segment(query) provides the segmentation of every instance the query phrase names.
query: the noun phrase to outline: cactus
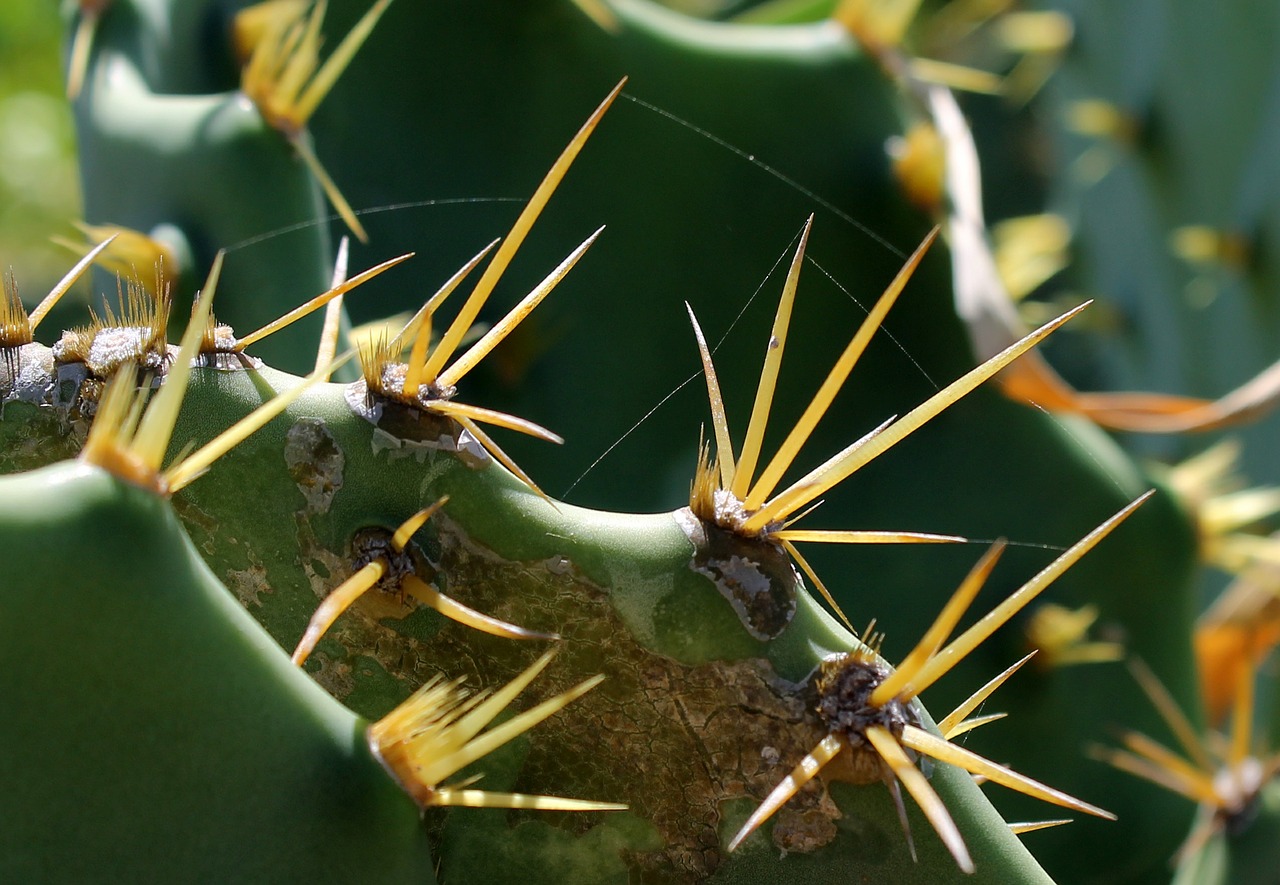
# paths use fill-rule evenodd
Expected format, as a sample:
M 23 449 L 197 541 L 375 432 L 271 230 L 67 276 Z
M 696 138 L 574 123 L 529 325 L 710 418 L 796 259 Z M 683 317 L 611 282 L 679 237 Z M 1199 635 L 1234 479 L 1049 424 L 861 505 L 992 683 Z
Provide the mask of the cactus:
M 83 7 L 70 56 L 89 241 L 148 265 L 148 274 L 49 349 L 9 298 L 0 428 L 7 542 L 16 555 L 105 520 L 137 521 L 148 545 L 124 559 L 111 544 L 84 560 L 87 596 L 149 594 L 166 561 L 179 561 L 218 649 L 228 631 L 254 638 L 209 662 L 202 676 L 255 683 L 303 745 L 292 757 L 272 745 L 283 776 L 316 763 L 369 785 L 380 810 L 299 804 L 290 788 L 182 850 L 222 876 L 228 856 L 202 850 L 257 820 L 299 829 L 323 844 L 287 875 L 462 879 L 801 881 L 839 874 L 897 881 L 1159 881 L 1191 822 L 1186 802 L 1120 774 L 1081 752 L 1118 724 L 1155 736 L 1173 707 L 1193 709 L 1196 516 L 1086 416 L 1048 414 L 979 386 L 1063 322 L 1056 320 L 989 361 L 981 325 L 964 326 L 964 286 L 995 265 L 956 171 L 966 134 L 947 92 L 920 79 L 939 69 L 910 57 L 912 5 L 842 3 L 836 19 L 747 25 L 698 22 L 638 0 L 585 3 L 268 3 L 120 0 Z M 167 444 L 149 442 L 146 461 L 165 483 L 145 493 L 83 467 L 106 415 L 126 428 L 152 419 L 122 409 L 116 372 L 144 372 L 170 404 L 180 398 L 168 471 L 158 471 Z M 1183 858 L 1179 882 L 1263 869 L 1271 784 L 1262 778 L 1255 828 L 1231 801 Z M 540 668 L 521 725 L 604 683 L 472 770 L 466 711 L 491 708 L 441 680 L 462 677 L 509 703 Z M 166 672 L 155 638 L 114 609 L 89 658 L 115 668 L 108 641 L 138 649 L 99 715 L 126 717 Z M 964 542 L 1011 539 L 988 588 L 1004 631 L 943 647 L 965 606 L 947 596 L 976 556 Z M 1026 837 L 1043 870 L 1003 820 L 1039 820 L 1038 807 L 980 792 L 963 769 L 1116 817 Z M 255 798 L 255 736 L 234 725 L 197 740 L 174 735 L 165 759 L 215 752 L 235 793 Z M 57 560 L 5 594 L 22 649 L 47 647 Z M 975 753 L 948 743 L 1008 671 L 1032 640 L 1044 651 L 1001 690 L 1011 720 L 973 735 Z M 170 304 L 178 327 L 209 267 L 218 267 L 218 327 L 191 320 L 197 365 L 166 343 Z M 351 327 L 401 310 L 418 313 L 346 366 L 325 383 Z M 418 787 L 371 764 L 358 716 L 405 753 L 422 752 Z M 43 679 L 77 680 L 46 653 L 13 668 L 6 695 L 24 700 Z M 448 328 L 431 337 L 446 295 L 487 257 L 481 246 L 508 229 Z M 154 823 L 204 818 L 181 788 L 143 800 Z M 1155 710 L 1113 661 L 1140 656 L 1168 686 Z M 111 776 L 151 783 L 128 740 L 103 745 Z M 1124 751 L 1095 752 L 1149 774 L 1169 758 L 1131 736 Z M 1231 765 L 1267 756 L 1246 740 L 1254 704 L 1239 701 Z M 57 860 L 54 841 L 20 829 L 5 854 Z M 275 415 L 247 439 L 229 429 L 275 396 Z M 94 344 L 127 331 L 145 344 L 104 362 Z M 44 715 L 68 753 L 81 737 L 61 707 Z M 1152 485 L 1162 489 L 1076 565 L 1132 501 Z M 710 394 L 714 452 L 700 441 L 699 374 Z M 26 501 L 55 492 L 65 509 L 40 520 Z M 1183 718 L 1177 736 L 1199 764 L 1205 743 Z M 625 75 L 614 95 L 543 172 L 602 95 Z M 196 693 L 171 701 L 178 716 L 210 715 Z M 933 541 L 928 546 L 808 545 L 812 541 Z M 303 861 L 262 845 L 262 870 Z M 43 768 L 14 773 L 33 804 Z M 946 668 L 953 674 L 927 695 L 938 725 L 915 697 Z M 167 612 L 175 631 L 200 631 L 199 618 Z M 883 146 L 896 135 L 913 155 L 895 163 Z M 940 142 L 952 165 L 941 177 L 929 157 Z M 936 221 L 941 242 L 910 255 Z M 784 454 L 756 474 L 778 434 Z M 81 450 L 82 466 L 42 466 Z M 778 314 L 754 306 L 782 289 Z M 886 637 L 849 626 L 876 617 Z M 366 242 L 331 248 L 345 228 Z M 455 360 L 477 320 L 486 331 Z M 5 749 L 38 751 L 12 732 Z M 783 481 L 795 458 L 809 474 Z M 792 14 L 761 6 L 756 21 Z

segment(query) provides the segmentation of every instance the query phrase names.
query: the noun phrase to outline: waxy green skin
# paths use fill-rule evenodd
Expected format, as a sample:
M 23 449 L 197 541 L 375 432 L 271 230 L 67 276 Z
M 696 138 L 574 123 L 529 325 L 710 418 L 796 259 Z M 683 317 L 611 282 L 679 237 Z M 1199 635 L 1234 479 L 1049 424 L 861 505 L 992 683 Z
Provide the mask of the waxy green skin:
M 534 733 L 531 773 L 514 774 L 511 788 L 629 802 L 634 812 L 602 818 L 591 840 L 574 842 L 576 853 L 596 844 L 596 866 L 627 876 L 617 853 L 620 845 L 638 853 L 635 869 L 653 868 L 676 880 L 688 880 L 690 868 L 656 851 L 662 837 L 643 813 L 652 793 L 672 790 L 669 773 L 633 762 L 664 738 L 687 754 L 727 738 L 713 724 L 683 723 L 672 737 L 617 732 L 616 716 L 635 705 L 661 729 L 669 710 L 644 711 L 657 687 L 646 674 L 662 667 L 670 692 L 699 691 L 706 673 L 758 671 L 764 684 L 743 682 L 784 705 L 826 655 L 853 647 L 855 641 L 794 587 L 797 612 L 783 631 L 768 642 L 753 639 L 713 583 L 689 568 L 695 547 L 672 514 L 634 515 L 601 513 L 541 499 L 498 466 L 471 467 L 451 452 L 423 452 L 421 460 L 375 447 L 381 432 L 350 412 L 343 385 L 323 385 L 303 395 L 287 414 L 220 461 L 216 474 L 182 492 L 180 510 L 198 525 L 229 524 L 225 513 L 242 477 L 281 491 L 254 497 L 255 525 L 274 525 L 285 548 L 311 555 L 298 536 L 311 534 L 335 550 L 360 527 L 393 526 L 440 495 L 450 495 L 442 519 L 418 537 L 438 567 L 440 587 L 468 604 L 532 629 L 560 632 L 565 644 L 546 680 L 528 690 L 532 700 L 602 671 L 607 683 Z M 889 799 L 882 787 L 839 790 L 844 813 L 874 834 L 846 834 L 809 857 L 784 864 L 764 839 L 727 858 L 721 849 L 752 806 L 820 737 L 812 718 L 793 708 L 786 737 L 763 715 L 743 726 L 791 743 L 790 758 L 769 766 L 751 762 L 761 751 L 751 732 L 733 735 L 744 761 L 756 769 L 752 798 L 733 786 L 739 776 L 707 760 L 708 774 L 735 802 L 720 806 L 719 824 L 690 812 L 681 826 L 717 830 L 720 856 L 712 868 L 729 881 L 803 881 L 820 870 L 859 869 L 898 881 L 943 881 L 957 874 L 954 863 L 918 815 L 914 822 L 923 862 L 911 864 Z M 348 614 L 313 656 L 320 681 L 369 716 L 439 670 L 487 685 L 502 682 L 540 649 L 479 635 L 423 610 L 412 614 L 383 602 Z M 1043 875 L 964 776 L 939 772 L 936 780 L 964 826 L 983 876 L 1037 882 Z M 477 851 L 479 812 L 455 811 L 442 827 L 440 852 L 445 868 L 505 878 L 523 867 L 516 857 L 550 851 L 567 837 L 548 830 L 526 847 L 529 827 L 545 831 L 548 824 L 527 818 L 507 851 Z M 326 513 L 316 513 L 281 455 L 299 418 L 309 427 L 321 419 L 344 460 L 340 484 Z M 282 391 L 298 380 L 266 369 L 256 377 L 245 372 L 197 372 L 176 438 L 224 423 L 258 382 Z M 316 588 L 295 576 L 293 584 L 276 580 L 287 568 L 268 573 L 270 588 L 251 609 L 289 645 L 316 604 Z M 714 709 L 769 702 L 739 698 L 728 684 L 720 697 L 701 701 Z M 227 550 L 226 530 L 195 531 L 209 550 Z M 240 542 L 262 552 L 273 542 L 244 531 Z M 577 772 L 554 765 L 555 758 L 584 759 Z M 491 772 L 484 783 L 490 790 L 509 786 Z M 575 819 L 560 824 L 574 834 L 586 828 Z
M 235 876 L 373 881 L 432 881 L 424 833 L 416 808 L 369 756 L 360 719 L 328 697 L 272 643 L 203 564 L 165 501 L 91 467 L 65 462 L 0 481 L 0 521 L 6 554 L 26 567 L 0 598 L 4 638 L 4 693 L 22 713 L 0 731 L 16 824 L 6 830 L 3 856 L 15 876 L 36 870 L 74 880 L 105 858 L 143 875 Z M 798 881 L 844 868 L 905 882 L 945 881 L 960 874 L 923 819 L 914 815 L 921 860 L 910 861 L 886 792 L 876 787 L 836 787 L 834 794 L 848 821 L 830 847 L 786 862 L 760 837 L 716 869 L 719 882 Z M 519 822 L 502 850 L 477 850 L 479 836 L 495 825 L 494 812 L 454 811 L 436 832 L 445 878 L 506 876 L 536 855 L 557 871 L 556 852 L 567 852 L 585 863 L 580 881 L 603 881 L 601 870 L 627 875 L 618 851 L 654 849 L 653 825 L 634 814 L 574 817 L 562 832 L 539 820 Z M 855 643 L 801 592 L 795 617 L 770 647 L 724 644 L 727 628 L 710 615 L 729 608 L 704 578 L 676 582 L 708 629 L 704 647 L 671 648 L 680 631 L 660 626 L 653 641 L 681 660 L 739 659 L 767 674 L 772 656 L 779 670 L 803 675 L 828 653 Z M 932 778 L 964 830 L 985 882 L 1049 882 L 966 775 L 940 768 Z M 552 511 L 493 467 L 478 470 L 457 463 L 444 466 L 435 485 L 483 510 L 504 496 L 524 500 L 525 554 L 540 555 Z M 630 538 L 633 562 L 660 571 L 663 557 L 688 556 L 692 549 L 669 515 L 631 518 L 630 533 L 613 526 L 607 537 Z M 575 681 L 583 667 L 627 679 L 615 656 L 576 643 L 591 624 L 565 622 L 565 650 L 555 661 L 556 682 Z M 511 751 L 532 758 L 585 729 L 568 710 Z M 220 411 L 210 388 L 264 381 L 244 372 L 198 376 L 190 391 L 204 421 Z M 485 761 L 486 788 L 523 787 L 509 753 Z M 755 803 L 741 795 L 724 806 L 722 843 Z M 49 838 L 49 820 L 64 820 L 80 850 L 60 855 Z M 61 555 L 39 555 L 55 537 L 76 539 L 75 575 Z M 599 754 L 590 761 L 623 779 L 635 769 L 626 757 Z M 213 489 L 213 475 L 233 482 L 238 464 L 232 454 L 198 483 Z M 239 507 L 270 517 L 272 495 L 245 496 Z M 598 564 L 584 562 L 584 571 L 618 567 L 623 545 L 614 545 Z M 314 420 L 326 389 L 298 404 Z M 558 532 L 573 531 L 585 514 L 556 517 Z M 640 775 L 630 786 L 636 795 L 664 786 Z M 801 746 L 814 736 L 812 722 L 793 723 Z M 460 523 L 484 523 L 464 507 L 455 514 Z M 184 492 L 185 512 L 208 501 Z M 650 738 L 637 734 L 630 748 L 634 757 Z M 163 858 L 142 846 L 171 845 Z M 485 481 L 491 486 L 489 503 L 476 493 Z M 571 598 L 551 615 L 574 613 Z M 782 773 L 766 766 L 763 776 L 771 783 Z M 23 817 L 15 811 L 29 804 L 40 811 Z M 111 661 L 104 671 L 84 663 Z M 265 373 L 279 385 L 288 376 Z
M 879 786 L 835 789 L 848 824 L 828 847 L 782 859 L 763 837 L 729 857 L 722 848 L 759 798 L 822 736 L 810 714 L 790 701 L 823 657 L 856 644 L 801 591 L 791 588 L 798 608 L 789 624 L 769 642 L 753 639 L 713 584 L 689 568 L 695 548 L 672 514 L 634 515 L 601 513 L 541 499 L 498 466 L 470 467 L 450 452 L 394 457 L 375 442 L 380 432 L 349 412 L 343 386 L 325 385 L 303 395 L 285 419 L 274 423 L 218 463 L 222 483 L 198 481 L 182 494 L 184 513 L 198 512 L 195 523 L 222 522 L 218 497 L 229 492 L 237 474 L 294 483 L 291 493 L 255 496 L 256 522 L 280 525 L 303 559 L 310 554 L 296 535 L 312 533 L 322 542 L 349 537 L 355 527 L 393 526 L 422 505 L 449 494 L 443 517 L 418 538 L 439 568 L 441 587 L 465 602 L 531 629 L 559 631 L 564 647 L 545 679 L 528 691 L 531 701 L 601 671 L 606 684 L 534 732 L 522 769 L 504 784 L 501 763 L 484 762 L 485 786 L 625 801 L 634 810 L 587 824 L 575 818 L 559 824 L 577 840 L 526 814 L 513 833 L 497 825 L 498 812 L 453 811 L 439 831 L 443 878 L 527 875 L 524 857 L 546 857 L 549 876 L 562 875 L 558 852 L 594 859 L 581 881 L 606 881 L 601 869 L 627 880 L 619 848 L 635 852 L 630 868 L 685 882 L 697 868 L 730 882 L 808 881 L 811 876 L 848 869 L 901 882 L 947 881 L 961 874 L 920 815 L 912 817 L 922 861 L 911 863 L 888 794 Z M 357 707 L 386 704 L 439 669 L 483 684 L 501 683 L 540 649 L 475 634 L 423 610 L 409 615 L 384 601 L 349 613 L 313 657 L 319 679 Z M 651 796 L 674 788 L 671 778 L 689 760 L 636 764 L 657 745 L 713 753 L 701 765 L 724 792 L 711 821 L 685 811 L 680 827 L 714 833 L 704 852 L 719 855 L 707 870 L 662 850 L 662 823 L 645 817 L 670 809 Z M 964 775 L 938 767 L 934 782 L 963 826 L 983 881 L 1046 881 L 1043 874 Z M 303 487 L 284 475 L 289 433 L 300 417 L 307 427 L 322 419 L 344 461 L 341 483 L 324 514 L 308 511 Z M 199 423 L 219 424 L 253 382 L 247 373 L 200 373 L 195 377 L 179 434 Z M 747 718 L 743 733 L 727 736 L 712 723 L 694 722 L 698 709 L 720 709 L 727 719 L 737 705 L 767 706 L 793 703 L 785 734 L 765 715 Z M 252 610 L 292 641 L 305 621 L 284 622 L 291 586 L 274 584 Z M 675 698 L 689 690 L 685 720 L 673 729 L 648 672 L 660 668 Z M 713 748 L 727 740 L 735 745 L 756 793 L 746 796 Z M 704 698 L 706 673 L 732 676 L 761 694 L 740 696 L 732 683 Z M 630 712 L 654 717 L 656 732 L 628 734 L 616 717 Z M 756 735 L 771 735 L 784 761 L 760 765 Z M 298 380 L 265 370 L 259 380 L 282 390 Z M 317 599 L 310 584 L 296 589 L 306 616 Z M 225 548 L 215 530 L 204 538 L 211 549 Z M 495 826 L 511 844 L 494 850 Z M 683 785 L 691 794 L 707 787 L 696 782 Z M 568 768 L 556 759 L 582 759 Z M 389 675 L 376 673 L 390 659 Z M 243 544 L 260 545 L 246 533 Z
M 371 755 L 361 721 L 290 664 L 285 654 L 234 600 L 197 555 L 166 501 L 91 466 L 65 462 L 0 480 L 0 552 L 13 566 L 0 593 L 0 692 L 8 711 L 0 727 L 0 817 L 0 876 L 7 881 L 80 882 L 93 880 L 433 882 L 433 866 L 418 808 Z

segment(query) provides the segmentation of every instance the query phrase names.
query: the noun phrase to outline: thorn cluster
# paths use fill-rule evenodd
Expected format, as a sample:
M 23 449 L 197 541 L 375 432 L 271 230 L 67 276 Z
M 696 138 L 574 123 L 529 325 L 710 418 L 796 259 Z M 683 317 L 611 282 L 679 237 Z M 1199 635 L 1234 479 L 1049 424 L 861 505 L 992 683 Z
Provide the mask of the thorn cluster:
M 943 802 L 914 761 L 921 754 L 1053 804 L 1112 819 L 1113 815 L 1026 777 L 949 741 L 994 717 L 966 718 L 1028 658 L 993 679 L 939 724 L 940 736 L 924 729 L 911 704 L 918 695 L 954 667 L 1128 517 L 1151 493 L 1145 494 L 1092 531 L 976 623 L 948 643 L 948 639 L 994 567 L 1004 547 L 998 543 L 975 565 L 916 647 L 891 671 L 875 658 L 876 641 L 823 663 L 817 678 L 818 701 L 816 713 L 828 733 L 758 807 L 728 846 L 731 851 L 837 757 L 845 756 L 859 771 L 858 756 L 877 767 L 894 797 L 905 829 L 906 820 L 898 785 L 906 786 L 962 870 L 972 873 L 974 866 L 963 839 Z
M 171 358 L 167 336 L 171 304 L 168 285 L 161 267 L 157 267 L 155 285 L 151 290 L 131 277 L 127 282 L 117 278 L 118 315 L 109 303 L 104 304 L 102 316 L 90 307 L 90 323 L 65 331 L 53 348 L 53 358 L 61 364 L 82 363 L 93 380 L 104 381 L 125 363 L 134 365 L 142 372 L 157 375 L 165 371 Z
M 366 592 L 375 587 L 415 599 L 457 622 L 495 636 L 517 639 L 558 640 L 559 635 L 534 632 L 485 615 L 458 602 L 421 579 L 414 571 L 411 558 L 405 556 L 408 543 L 417 530 L 448 500 L 446 496 L 420 511 L 403 523 L 385 544 L 365 554 L 358 570 L 327 596 L 313 615 L 291 658 L 294 664 L 301 666 L 338 617 Z
M 192 317 L 163 384 L 154 398 L 150 398 L 150 385 L 137 388 L 139 365 L 130 359 L 116 367 L 106 385 L 79 460 L 96 465 L 125 480 L 165 496 L 173 494 L 203 474 L 220 457 L 266 424 L 314 384 L 326 378 L 346 357 L 325 366 L 291 390 L 274 397 L 203 446 L 178 458 L 168 468 L 161 469 L 185 394 L 187 382 L 201 342 L 206 333 L 215 288 L 224 256 L 220 252 L 213 264 L 206 284 L 197 298 Z
M 819 423 L 939 231 L 935 228 L 907 261 L 866 317 L 773 458 L 755 475 L 783 354 L 801 267 L 813 217 L 809 217 L 790 267 L 771 333 L 745 440 L 736 459 L 722 396 L 709 349 L 691 308 L 690 314 L 707 383 L 716 444 L 715 460 L 702 456 L 691 488 L 690 509 L 698 518 L 745 537 L 759 538 L 783 546 L 838 614 L 839 606 L 795 545 L 799 542 L 854 543 L 931 543 L 964 541 L 956 536 L 894 531 L 848 531 L 800 530 L 791 526 L 819 503 L 821 496 L 916 430 L 1014 361 L 1079 312 L 1082 306 L 1041 327 L 953 382 L 904 416 L 891 418 L 779 492 L 780 482 Z
M 1200 811 L 1196 825 L 1176 854 L 1180 860 L 1196 854 L 1210 839 L 1221 832 L 1238 833 L 1253 817 L 1261 789 L 1280 773 L 1280 753 L 1266 750 L 1255 741 L 1253 729 L 1256 672 L 1252 667 L 1238 670 L 1232 685 L 1231 723 L 1224 742 L 1217 734 L 1202 738 L 1158 678 L 1141 660 L 1132 659 L 1131 671 L 1186 755 L 1182 755 L 1139 732 L 1124 730 L 1120 737 L 1123 748 L 1093 747 L 1093 755 L 1102 761 L 1198 803 Z
M 304 127 L 372 31 L 391 0 L 377 0 L 324 63 L 320 63 L 321 27 L 327 6 L 326 0 L 318 0 L 314 4 L 269 0 L 241 12 L 235 27 L 235 41 L 243 51 L 251 46 L 241 79 L 241 89 L 258 108 L 266 122 L 283 134 L 304 161 L 347 226 L 364 243 L 369 239 L 352 208 L 314 154 Z
M 537 795 L 492 792 L 466 788 L 475 778 L 452 784 L 445 783 L 451 776 L 543 721 L 599 684 L 604 677 L 598 675 L 481 733 L 551 661 L 555 651 L 549 651 L 511 682 L 494 693 L 469 696 L 461 688 L 461 680 L 447 682 L 440 676 L 425 684 L 412 697 L 368 729 L 369 742 L 375 754 L 420 806 L 459 806 L 477 808 L 514 808 L 553 811 L 599 811 L 626 810 L 626 805 Z
M 541 496 L 546 496 L 480 426 L 483 422 L 557 443 L 564 441 L 558 435 L 524 418 L 454 401 L 458 383 L 519 325 L 555 288 L 596 240 L 603 228 L 594 232 L 555 268 L 506 315 L 455 360 L 456 353 L 530 229 L 594 129 L 624 85 L 619 83 L 578 131 L 541 182 L 504 240 L 490 243 L 446 281 L 395 337 L 378 339 L 372 346 L 360 349 L 365 387 L 371 397 L 401 404 L 446 418 L 460 426 L 500 463 Z M 432 346 L 432 319 L 443 302 L 496 246 L 495 254 L 457 315 Z M 410 351 L 407 361 L 401 361 L 406 346 Z

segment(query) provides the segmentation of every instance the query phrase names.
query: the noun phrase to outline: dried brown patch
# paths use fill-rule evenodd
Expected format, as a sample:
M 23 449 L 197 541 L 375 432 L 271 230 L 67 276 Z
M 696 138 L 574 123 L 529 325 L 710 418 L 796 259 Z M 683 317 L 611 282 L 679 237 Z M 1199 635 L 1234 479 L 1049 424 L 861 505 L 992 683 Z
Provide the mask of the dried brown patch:
M 812 712 L 813 691 L 781 680 L 767 661 L 757 659 L 685 665 L 642 647 L 623 625 L 605 592 L 561 560 L 554 571 L 537 562 L 516 567 L 475 546 L 445 518 L 440 519 L 440 573 L 453 577 L 446 591 L 475 608 L 535 630 L 559 631 L 566 639 L 556 660 L 521 700 L 526 708 L 602 671 L 607 681 L 535 730 L 516 783 L 507 786 L 518 791 L 627 802 L 633 813 L 653 825 L 665 844 L 658 850 L 627 850 L 626 861 L 650 881 L 693 882 L 712 874 L 726 860 L 720 833 L 722 808 L 734 799 L 760 800 L 774 786 L 779 766 L 801 758 L 822 733 Z M 366 611 L 352 611 L 332 636 L 348 648 L 348 661 L 364 655 L 415 686 L 438 673 L 464 677 L 472 690 L 503 684 L 544 648 L 490 637 L 448 622 L 428 642 L 397 632 L 397 622 L 384 619 L 381 625 Z M 838 810 L 822 790 L 797 805 L 778 832 L 779 846 L 791 851 L 812 851 L 834 839 Z M 580 836 L 602 821 L 600 814 L 558 815 L 554 823 Z M 533 813 L 515 812 L 509 818 L 513 827 Z

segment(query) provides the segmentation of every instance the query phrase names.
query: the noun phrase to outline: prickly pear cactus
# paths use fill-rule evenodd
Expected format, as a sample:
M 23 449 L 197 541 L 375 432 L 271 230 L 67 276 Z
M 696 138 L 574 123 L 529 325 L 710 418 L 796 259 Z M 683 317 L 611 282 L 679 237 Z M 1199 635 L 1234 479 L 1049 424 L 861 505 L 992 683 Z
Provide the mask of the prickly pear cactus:
M 803 15 L 764 3 L 744 23 L 698 21 L 641 0 L 460 3 L 120 0 L 80 4 L 68 53 L 91 252 L 65 283 L 97 259 L 132 277 L 59 339 L 40 324 L 66 286 L 29 312 L 8 296 L 3 327 L 0 543 L 44 557 L 0 596 L 11 661 L 4 692 L 31 717 L 0 732 L 16 788 L 4 800 L 12 814 L 38 806 L 2 847 L 6 872 L 78 880 L 96 853 L 72 856 L 39 820 L 73 818 L 86 846 L 171 845 L 164 862 L 218 876 L 321 877 L 357 881 L 801 882 L 848 876 L 895 882 L 1162 882 L 1185 834 L 1178 881 L 1218 881 L 1264 867 L 1272 763 L 1253 743 L 1254 669 L 1231 670 L 1226 752 L 1197 723 L 1193 621 L 1202 605 L 1194 570 L 1206 523 L 1182 474 L 1150 473 L 1094 422 L 1106 409 L 1059 413 L 1014 398 L 1040 343 L 1099 311 L 1071 312 L 1000 340 L 982 320 L 1012 307 L 971 298 L 994 273 L 976 172 L 983 146 L 922 54 L 931 17 L 905 4 L 844 3 Z M 48 538 L 83 537 L 85 578 L 66 607 L 54 598 L 66 558 Z M 144 822 L 125 836 L 90 810 L 114 799 Z M 57 765 L 86 741 L 86 718 L 108 731 L 79 768 Z M 151 769 L 134 735 L 154 718 L 163 761 Z M 1046 801 L 1070 810 L 1071 825 L 1036 834 Z M 399 313 L 343 361 L 357 325 Z M 185 759 L 204 760 L 189 783 L 156 776 Z M 50 650 L 87 627 L 82 662 Z M 144 850 L 130 859 L 139 877 L 162 868 Z M 237 815 L 201 803 L 214 786 Z M 1186 760 L 1156 745 L 1170 727 Z M 133 526 L 136 545 L 96 526 Z M 81 783 L 95 804 L 62 803 Z M 1253 664 L 1265 641 L 1227 660 Z M 1119 767 L 1194 799 L 1146 787 Z M 245 844 L 243 865 L 218 847 Z

